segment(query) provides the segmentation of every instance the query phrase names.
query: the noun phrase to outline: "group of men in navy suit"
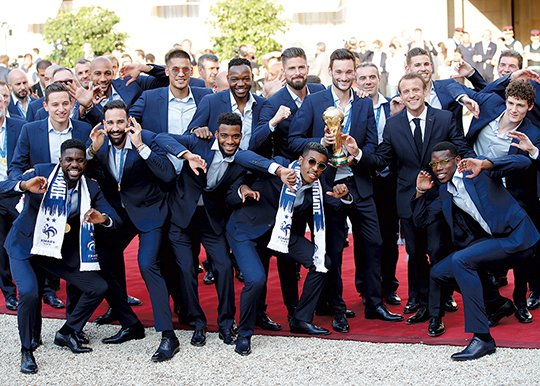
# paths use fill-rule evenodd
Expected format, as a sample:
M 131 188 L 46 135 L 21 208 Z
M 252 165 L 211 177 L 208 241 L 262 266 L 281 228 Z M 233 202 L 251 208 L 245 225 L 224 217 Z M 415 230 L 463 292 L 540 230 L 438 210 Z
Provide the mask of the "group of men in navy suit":
M 197 258 L 201 244 L 205 247 L 217 289 L 219 336 L 226 344 L 234 344 L 236 353 L 249 356 L 255 326 L 277 331 L 283 327 L 266 316 L 266 281 L 270 258 L 275 255 L 291 332 L 325 336 L 330 331 L 313 323 L 313 313 L 333 315 L 332 329 L 345 334 L 350 328 L 347 319 L 357 316 L 343 301 L 342 258 L 350 226 L 354 240 L 355 285 L 363 300 L 365 318 L 401 322 L 404 316 L 389 311 L 385 304 L 400 305 L 396 279 L 398 220 L 407 246 L 409 293 L 404 313 L 415 313 L 406 322 L 412 324 L 429 320 L 428 335 L 444 334 L 443 313 L 458 308 L 450 293 L 454 290 L 463 292 L 467 330 L 475 334 L 471 344 L 453 359 L 475 359 L 496 350 L 487 328 L 513 312 L 522 323 L 532 321 L 525 299 L 528 276 L 519 281 L 513 302 L 500 296 L 489 279 L 489 262 L 498 261 L 528 267 L 537 237 L 532 226 L 524 242 L 514 230 L 499 231 L 497 213 L 485 213 L 474 196 L 463 199 L 448 183 L 456 170 L 473 170 L 473 180 L 486 180 L 479 170 L 488 169 L 495 182 L 481 182 L 480 199 L 493 200 L 493 205 L 524 206 L 514 211 L 516 227 L 538 222 L 537 193 L 524 182 L 536 175 L 539 129 L 524 117 L 535 109 L 534 87 L 527 81 L 512 81 L 507 88 L 508 78 L 487 85 L 474 70 L 468 78 L 484 88 L 477 94 L 451 80 L 433 81 L 430 55 L 422 48 L 411 48 L 406 57 L 406 74 L 399 82 L 399 95 L 388 99 L 379 92 L 380 75 L 376 66 L 367 62 L 356 69 L 354 55 L 344 48 L 332 52 L 328 71 L 333 83 L 328 88 L 307 82 L 308 65 L 303 49 L 291 47 L 281 53 L 286 85 L 267 100 L 252 93 L 253 77 L 250 61 L 238 57 L 228 62 L 228 90 L 215 93 L 194 81 L 189 53 L 174 48 L 165 55 L 165 66 L 133 66 L 125 79 L 113 79 L 112 63 L 105 57 L 96 57 L 90 64 L 91 86 L 81 87 L 69 69 L 55 68 L 44 94 L 43 107 L 29 123 L 2 115 L 0 180 L 8 181 L 2 190 L 0 237 L 5 237 L 17 216 L 16 205 L 22 191 L 44 193 L 44 181 L 25 183 L 35 176 L 24 172 L 44 163 L 62 162 L 61 144 L 78 139 L 86 144 L 82 169 L 97 181 L 107 202 L 95 233 L 101 271 L 96 299 L 105 297 L 111 308 L 99 321 L 120 320 L 120 331 L 102 342 L 116 344 L 144 337 L 144 330 L 130 306 L 126 289 L 123 251 L 136 235 L 139 239 L 138 264 L 151 299 L 156 330 L 163 334 L 152 361 L 170 360 L 180 349 L 174 330 L 168 295 L 172 296 L 181 315 L 194 330 L 190 344 L 200 347 L 206 344 L 206 318 L 198 297 Z M 14 275 L 19 291 L 19 325 L 23 352 L 21 371 L 38 371 L 32 352 L 40 343 L 40 322 L 36 316 L 40 311 L 33 296 L 42 293 L 43 268 L 30 264 L 38 276 L 26 275 L 17 260 Z M 88 289 L 69 280 L 68 287 L 67 327 L 59 332 L 58 344 L 83 353 L 89 340 L 82 328 L 95 307 L 87 298 Z M 269 244 L 275 229 L 282 196 L 294 190 L 287 252 L 277 251 Z M 450 201 L 462 211 L 458 217 L 477 232 L 469 243 L 447 242 L 457 235 L 445 205 Z M 321 222 L 313 218 L 319 205 L 324 209 L 324 268 L 314 263 L 318 244 L 305 237 L 306 226 L 321 233 Z M 8 306 L 17 309 L 17 297 L 9 272 L 8 257 L 1 249 L 2 289 Z M 14 72 L 11 116 L 25 117 L 29 102 Z M 244 273 L 239 326 L 235 322 L 233 264 Z M 338 108 L 343 114 L 342 133 L 338 138 L 328 128 L 323 116 L 328 107 Z M 464 137 L 462 105 L 481 110 Z M 297 282 L 298 264 L 309 269 L 301 295 Z M 337 144 L 342 146 L 346 161 L 331 164 Z M 480 238 L 490 246 L 468 252 Z M 491 241 L 510 236 L 507 248 Z M 325 193 L 322 205 L 314 201 L 319 188 Z M 39 166 L 34 173 L 46 176 L 49 169 Z M 64 277 L 63 270 L 43 269 Z M 172 276 L 162 264 L 173 264 Z M 507 90 L 503 98 L 499 97 L 501 86 Z M 477 154 L 490 160 L 475 161 Z

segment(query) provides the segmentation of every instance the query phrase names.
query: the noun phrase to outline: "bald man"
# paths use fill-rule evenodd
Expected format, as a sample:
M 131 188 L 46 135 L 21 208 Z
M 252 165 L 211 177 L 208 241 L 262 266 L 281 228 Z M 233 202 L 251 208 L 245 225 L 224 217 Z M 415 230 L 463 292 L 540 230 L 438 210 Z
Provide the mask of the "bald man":
M 26 73 L 20 69 L 13 69 L 8 75 L 8 84 L 11 94 L 11 98 L 8 110 L 10 117 L 22 119 L 26 120 L 27 109 L 29 104 L 33 99 L 30 95 L 30 87 Z

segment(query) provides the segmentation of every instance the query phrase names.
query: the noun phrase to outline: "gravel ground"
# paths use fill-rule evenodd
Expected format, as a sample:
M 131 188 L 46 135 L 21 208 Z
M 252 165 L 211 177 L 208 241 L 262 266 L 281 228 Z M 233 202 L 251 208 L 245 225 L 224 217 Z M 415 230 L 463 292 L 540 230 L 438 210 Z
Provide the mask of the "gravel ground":
M 55 332 L 64 322 L 54 319 L 45 319 L 43 327 L 43 345 L 34 353 L 40 370 L 37 375 L 26 375 L 19 372 L 20 359 L 19 344 L 15 316 L 0 315 L 0 354 L 4 359 L 0 368 L 0 385 L 193 385 L 367 385 L 495 385 L 540 385 L 540 350 L 516 349 L 498 349 L 496 354 L 472 362 L 456 363 L 448 357 L 459 348 L 448 346 L 397 344 L 381 344 L 308 338 L 256 336 L 252 338 L 253 353 L 245 358 L 234 353 L 234 346 L 225 346 L 215 333 L 209 333 L 206 346 L 198 348 L 189 345 L 191 331 L 177 331 L 181 346 L 180 352 L 170 361 L 156 364 L 149 360 L 159 343 L 161 335 L 147 328 L 147 338 L 115 346 L 103 345 L 99 340 L 115 333 L 119 327 L 90 324 L 85 328 L 91 339 L 92 353 L 75 355 L 66 348 L 59 348 L 52 343 Z

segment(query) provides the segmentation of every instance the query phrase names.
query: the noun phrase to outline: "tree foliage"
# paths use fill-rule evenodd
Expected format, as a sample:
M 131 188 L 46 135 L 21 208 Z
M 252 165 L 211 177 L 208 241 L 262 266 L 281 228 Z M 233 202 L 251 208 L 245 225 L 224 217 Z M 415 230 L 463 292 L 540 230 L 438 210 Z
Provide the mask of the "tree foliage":
M 116 48 L 122 49 L 124 46 L 124 42 L 128 35 L 124 33 L 113 32 L 113 28 L 121 20 L 114 12 L 100 7 L 82 7 L 75 11 L 60 11 L 58 15 L 54 18 L 49 18 L 46 22 L 44 28 L 44 38 L 46 42 L 53 44 L 54 48 L 50 57 L 54 61 L 62 65 L 69 66 L 74 66 L 76 60 L 84 56 L 84 44 L 89 42 L 95 55 L 98 56 L 111 51 Z
M 270 0 L 220 0 L 209 9 L 212 17 L 209 21 L 214 28 L 216 35 L 212 36 L 213 46 L 219 57 L 224 59 L 234 57 L 238 48 L 242 44 L 251 44 L 255 46 L 258 53 L 263 54 L 272 51 L 281 50 L 281 46 L 273 37 L 276 33 L 285 32 L 288 28 L 288 22 L 279 17 L 284 8 Z

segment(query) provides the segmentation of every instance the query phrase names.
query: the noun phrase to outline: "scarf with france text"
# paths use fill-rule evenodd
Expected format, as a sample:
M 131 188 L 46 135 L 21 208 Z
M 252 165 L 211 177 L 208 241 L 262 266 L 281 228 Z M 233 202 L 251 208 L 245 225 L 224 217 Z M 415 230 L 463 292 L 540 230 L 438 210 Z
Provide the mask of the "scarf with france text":
M 292 221 L 292 217 L 294 212 L 294 202 L 296 198 L 296 192 L 301 187 L 302 183 L 300 172 L 300 166 L 298 161 L 295 161 L 289 165 L 296 173 L 296 183 L 295 192 L 292 191 L 284 184 L 281 191 L 278 210 L 270 241 L 267 247 L 275 251 L 285 253 L 289 253 L 289 244 Z M 313 261 L 316 271 L 324 273 L 328 271 L 325 265 L 326 242 L 325 237 L 325 219 L 323 209 L 323 194 L 321 185 L 319 180 L 315 180 L 312 187 L 314 234 L 314 252 Z
M 47 191 L 44 195 L 39 209 L 34 230 L 33 245 L 31 252 L 34 255 L 49 256 L 58 259 L 62 258 L 61 251 L 64 238 L 67 221 L 68 212 L 67 203 L 68 187 L 62 170 L 58 163 L 48 177 L 48 187 Z M 95 271 L 100 269 L 95 249 L 94 230 L 94 224 L 84 222 L 84 215 L 90 208 L 91 204 L 90 195 L 85 177 L 81 175 L 80 182 L 80 200 L 79 204 L 80 212 L 80 227 L 79 231 L 80 249 L 80 271 Z

